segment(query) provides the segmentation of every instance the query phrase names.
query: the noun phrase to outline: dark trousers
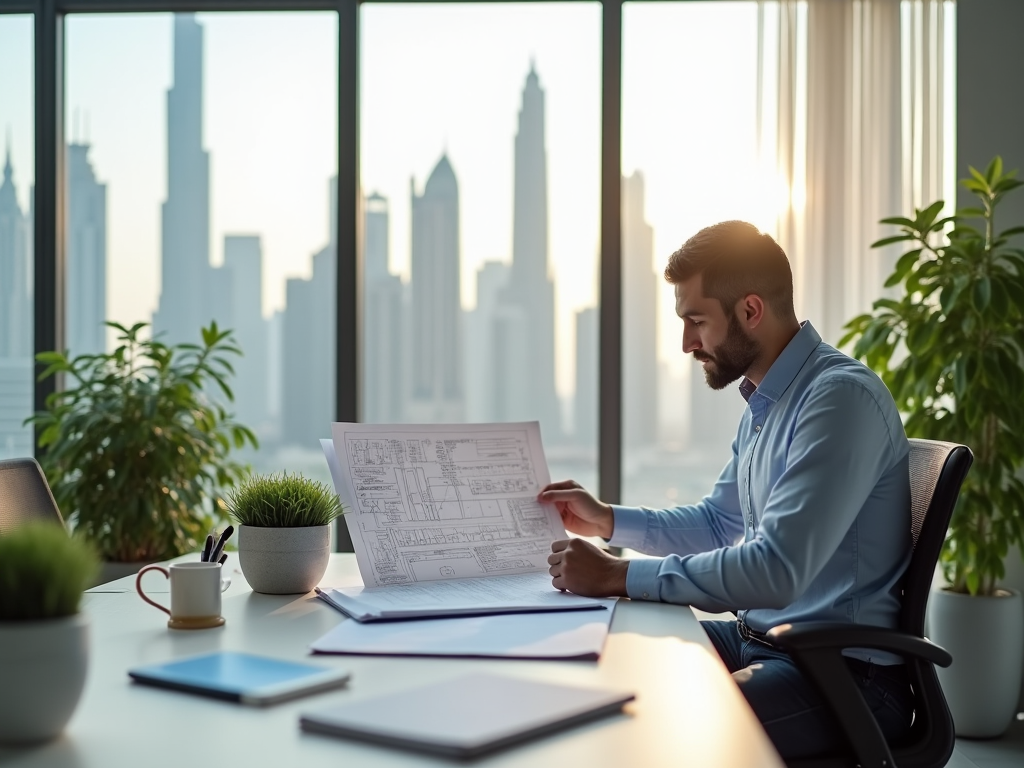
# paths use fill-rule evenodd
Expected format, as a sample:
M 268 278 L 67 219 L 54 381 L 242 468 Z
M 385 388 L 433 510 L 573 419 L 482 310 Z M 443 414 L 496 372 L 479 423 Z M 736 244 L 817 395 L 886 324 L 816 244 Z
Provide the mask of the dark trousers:
M 837 751 L 847 751 L 849 747 L 834 716 L 814 688 L 786 653 L 753 639 L 745 640 L 740 636 L 736 621 L 703 621 L 702 625 L 726 666 L 780 754 L 785 759 L 815 756 Z M 846 659 L 867 703 L 890 744 L 908 731 L 912 717 L 912 694 L 904 665 L 878 665 L 854 659 Z

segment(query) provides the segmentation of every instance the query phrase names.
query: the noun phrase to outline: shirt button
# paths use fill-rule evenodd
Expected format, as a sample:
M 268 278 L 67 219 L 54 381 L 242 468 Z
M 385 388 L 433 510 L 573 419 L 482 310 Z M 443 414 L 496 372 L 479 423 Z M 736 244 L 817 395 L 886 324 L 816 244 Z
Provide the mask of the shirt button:
M 755 432 L 759 432 L 761 428 L 761 425 L 757 425 L 753 428 Z
M 645 599 L 649 599 L 649 594 L 646 592 L 643 593 L 643 598 Z

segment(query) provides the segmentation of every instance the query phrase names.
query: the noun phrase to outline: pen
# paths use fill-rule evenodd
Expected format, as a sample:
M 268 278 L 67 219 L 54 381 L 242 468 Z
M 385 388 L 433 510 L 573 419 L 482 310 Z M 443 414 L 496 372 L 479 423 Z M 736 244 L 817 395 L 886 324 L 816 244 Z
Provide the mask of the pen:
M 201 557 L 201 562 L 206 562 L 210 561 L 214 542 L 212 534 L 208 534 Z
M 219 559 L 219 563 L 223 565 L 226 561 L 228 556 L 227 553 L 222 553 Z
M 228 538 L 233 534 L 233 525 L 228 525 L 221 534 L 210 555 L 210 561 L 213 562 L 218 560 L 220 556 Z

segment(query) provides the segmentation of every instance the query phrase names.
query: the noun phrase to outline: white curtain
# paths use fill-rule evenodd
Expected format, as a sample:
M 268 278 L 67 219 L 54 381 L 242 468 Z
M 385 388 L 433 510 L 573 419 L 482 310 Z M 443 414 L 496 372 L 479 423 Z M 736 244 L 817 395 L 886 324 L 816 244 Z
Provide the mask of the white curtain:
M 950 0 L 905 0 L 902 4 L 902 45 L 904 102 L 903 107 L 903 143 L 906 160 L 903 165 L 903 202 L 905 210 L 925 206 L 939 199 L 947 200 L 947 213 L 955 207 L 955 170 L 951 151 L 954 144 L 952 110 L 954 72 L 950 71 L 954 7 Z
M 878 220 L 908 211 L 910 204 L 938 198 L 943 187 L 945 60 L 945 7 L 940 0 L 781 0 L 759 0 L 760 55 L 759 110 L 762 156 L 774 152 L 773 163 L 783 194 L 775 233 L 793 262 L 797 316 L 811 320 L 828 342 L 836 343 L 847 320 L 867 309 L 883 292 L 883 283 L 900 251 L 872 251 L 869 245 L 889 231 Z

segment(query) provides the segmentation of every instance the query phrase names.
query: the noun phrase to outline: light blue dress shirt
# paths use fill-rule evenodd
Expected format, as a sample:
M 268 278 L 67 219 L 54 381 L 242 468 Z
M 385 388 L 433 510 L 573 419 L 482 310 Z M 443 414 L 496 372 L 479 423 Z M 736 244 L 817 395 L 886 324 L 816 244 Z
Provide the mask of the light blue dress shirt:
M 812 326 L 806 321 L 756 388 L 746 378 L 739 387 L 747 402 L 728 462 L 710 494 L 696 504 L 661 510 L 614 506 L 614 532 L 609 544 L 663 557 L 629 561 L 626 584 L 629 598 L 688 604 L 710 612 L 736 611 L 753 630 L 764 631 L 780 623 L 815 620 L 896 627 L 900 603 L 900 580 L 910 559 L 909 445 L 896 406 L 887 388 L 870 369 L 823 342 Z M 897 658 L 873 653 L 874 659 L 885 664 Z

